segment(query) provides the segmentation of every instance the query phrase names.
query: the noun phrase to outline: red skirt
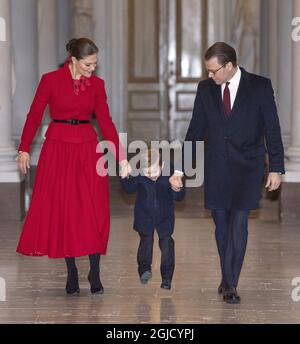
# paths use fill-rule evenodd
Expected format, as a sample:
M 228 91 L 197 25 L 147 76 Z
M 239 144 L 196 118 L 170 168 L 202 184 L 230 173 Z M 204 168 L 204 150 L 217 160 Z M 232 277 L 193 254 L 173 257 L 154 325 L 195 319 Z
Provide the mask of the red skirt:
M 102 154 L 96 152 L 97 140 L 81 143 L 68 143 L 47 138 L 44 143 L 40 154 L 30 207 L 25 220 L 20 240 L 16 252 L 32 256 L 40 256 L 47 255 L 52 258 L 75 257 L 96 253 L 105 254 L 108 242 L 110 221 L 108 176 L 102 177 L 97 174 L 96 163 Z

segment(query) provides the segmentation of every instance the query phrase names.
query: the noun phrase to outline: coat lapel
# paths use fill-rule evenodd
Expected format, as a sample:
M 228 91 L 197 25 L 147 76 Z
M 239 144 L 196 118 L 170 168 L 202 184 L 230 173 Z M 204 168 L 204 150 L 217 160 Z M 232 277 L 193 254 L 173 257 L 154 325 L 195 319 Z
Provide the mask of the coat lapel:
M 230 115 L 226 116 L 224 111 L 222 98 L 221 91 L 221 86 L 215 84 L 212 80 L 211 89 L 214 103 L 216 107 L 216 110 L 225 121 L 232 120 L 238 113 L 241 107 L 247 99 L 247 95 L 250 94 L 250 90 L 249 75 L 244 69 L 240 67 L 241 71 L 241 78 L 238 89 L 234 104 Z
M 239 111 L 244 103 L 247 99 L 247 95 L 251 94 L 250 93 L 250 87 L 248 78 L 248 74 L 242 67 L 241 69 L 241 78 L 238 89 L 234 104 L 230 115 L 228 119 L 231 119 L 239 113 Z
M 211 88 L 213 99 L 214 106 L 216 106 L 216 112 L 220 114 L 223 120 L 225 117 L 222 98 L 221 91 L 221 87 L 220 85 L 216 85 L 212 80 Z

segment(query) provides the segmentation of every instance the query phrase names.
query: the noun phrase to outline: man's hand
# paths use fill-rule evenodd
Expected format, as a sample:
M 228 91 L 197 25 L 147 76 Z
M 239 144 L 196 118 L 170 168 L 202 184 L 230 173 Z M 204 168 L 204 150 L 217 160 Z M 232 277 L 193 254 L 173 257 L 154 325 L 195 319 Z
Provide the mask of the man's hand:
M 183 185 L 182 180 L 182 176 L 180 176 L 173 174 L 169 179 L 170 185 L 171 183 L 172 190 L 176 192 L 180 191 L 180 189 L 181 189 Z
M 30 157 L 29 153 L 25 152 L 19 152 L 17 159 L 18 165 L 19 170 L 23 173 L 26 174 L 28 169 L 30 168 Z
M 280 173 L 274 172 L 270 172 L 268 175 L 267 182 L 265 186 L 267 189 L 268 187 L 268 191 L 273 191 L 278 189 L 281 183 L 282 179 L 282 177 Z
M 127 178 L 128 178 L 132 171 L 132 169 L 128 161 L 127 160 L 123 160 L 119 162 L 120 168 L 120 175 L 122 179 Z

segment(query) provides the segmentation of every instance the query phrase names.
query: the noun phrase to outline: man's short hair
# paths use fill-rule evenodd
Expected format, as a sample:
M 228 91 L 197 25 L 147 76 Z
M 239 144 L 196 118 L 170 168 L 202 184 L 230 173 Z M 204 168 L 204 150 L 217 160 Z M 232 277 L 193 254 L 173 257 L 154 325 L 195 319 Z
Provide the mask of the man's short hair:
M 216 57 L 217 58 L 220 65 L 231 62 L 235 68 L 237 65 L 237 55 L 235 49 L 229 45 L 224 42 L 218 42 L 214 44 L 209 48 L 208 49 L 205 54 L 205 60 L 207 61 L 214 57 Z

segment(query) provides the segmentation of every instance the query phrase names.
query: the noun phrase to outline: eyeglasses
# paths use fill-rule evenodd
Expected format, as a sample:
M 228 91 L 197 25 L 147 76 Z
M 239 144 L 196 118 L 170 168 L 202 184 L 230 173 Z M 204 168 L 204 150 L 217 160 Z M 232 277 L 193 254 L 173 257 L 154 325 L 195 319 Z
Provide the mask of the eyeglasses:
M 212 73 L 210 74 L 216 75 L 216 73 L 224 67 L 225 67 L 228 62 L 225 63 L 220 67 L 217 69 L 213 71 L 214 70 L 207 70 L 206 69 L 207 73 Z

